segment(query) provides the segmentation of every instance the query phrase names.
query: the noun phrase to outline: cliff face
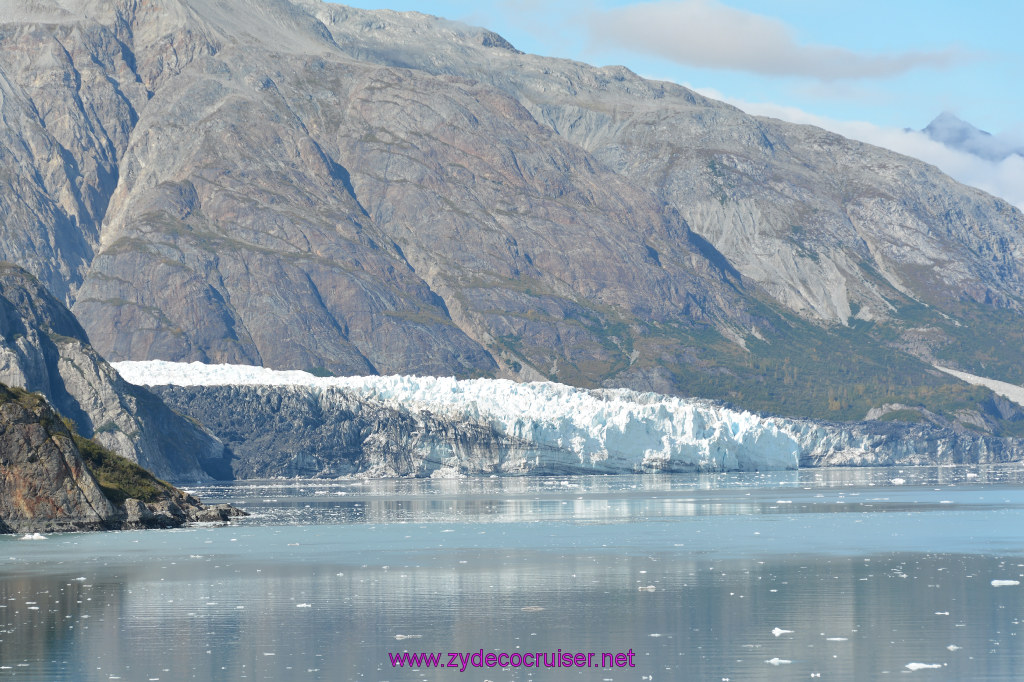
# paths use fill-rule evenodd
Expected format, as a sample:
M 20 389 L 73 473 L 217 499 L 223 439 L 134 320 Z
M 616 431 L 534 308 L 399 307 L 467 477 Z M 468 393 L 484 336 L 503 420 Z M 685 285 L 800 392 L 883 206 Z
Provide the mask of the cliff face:
M 999 434 L 1012 431 L 984 411 L 987 397 L 930 368 L 935 363 L 1017 383 L 1024 382 L 1024 215 L 1005 202 L 958 184 L 926 164 L 816 129 L 755 117 L 672 84 L 647 81 L 620 67 L 601 68 L 522 54 L 493 33 L 414 13 L 370 12 L 307 0 L 0 1 L 0 154 L 7 172 L 0 179 L 0 256 L 22 264 L 73 310 L 104 357 L 248 363 L 283 369 L 326 369 L 337 374 L 401 373 L 546 379 L 586 387 L 623 387 L 728 400 L 747 408 L 805 417 L 858 420 L 883 403 L 917 404 Z
M 92 443 L 74 436 L 42 396 L 0 385 L 0 532 L 52 532 L 180 526 L 189 521 L 224 521 L 239 512 L 225 506 L 205 507 L 196 499 L 154 478 L 149 474 Z M 79 445 L 90 448 L 88 464 Z M 147 500 L 129 497 L 126 491 L 142 494 Z M 106 488 L 98 483 L 93 471 L 109 484 Z
M 0 263 L 0 382 L 45 395 L 60 413 L 71 419 L 84 437 L 93 438 L 116 453 L 145 467 L 159 476 L 179 480 L 206 479 L 221 472 L 216 468 L 222 461 L 223 447 L 209 432 L 166 407 L 161 401 L 146 390 L 125 382 L 90 345 L 84 331 L 69 310 L 51 296 L 38 280 L 16 266 Z
M 60 419 L 44 401 L 30 394 L 17 395 L 0 385 L 0 479 L 0 532 L 91 530 L 106 528 L 117 516 L 117 510 L 103 494 L 87 470 L 69 432 L 62 425 Z

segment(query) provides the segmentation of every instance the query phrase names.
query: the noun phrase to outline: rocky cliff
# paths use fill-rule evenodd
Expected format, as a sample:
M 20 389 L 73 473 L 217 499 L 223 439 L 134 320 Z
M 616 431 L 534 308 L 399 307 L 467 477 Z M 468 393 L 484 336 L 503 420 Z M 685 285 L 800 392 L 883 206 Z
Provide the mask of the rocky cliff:
M 25 266 L 74 311 L 105 357 L 251 363 L 282 369 L 323 369 L 336 374 L 398 373 L 548 379 L 584 387 L 624 387 L 729 400 L 744 407 L 794 416 L 857 420 L 884 403 L 902 403 L 1007 436 L 1018 432 L 1008 419 L 987 407 L 992 395 L 930 368 L 935 363 L 1004 381 L 1024 383 L 1024 215 L 1005 202 L 958 184 L 923 163 L 816 129 L 754 117 L 675 85 L 644 80 L 620 66 L 603 68 L 523 54 L 493 33 L 414 13 L 370 12 L 306 0 L 40 0 L 0 2 L 0 216 L 0 256 Z
M 206 507 L 195 498 L 156 479 L 139 467 L 68 430 L 59 416 L 40 395 L 0 385 L 0 532 L 47 532 L 180 526 L 189 521 L 225 521 L 239 511 L 225 506 Z
M 73 315 L 32 276 L 17 266 L 0 262 L 0 382 L 44 394 L 60 413 L 70 418 L 84 437 L 92 438 L 116 453 L 145 467 L 159 476 L 175 480 L 200 480 L 223 474 L 223 445 L 197 422 L 185 418 L 171 410 L 147 390 L 125 382 L 91 346 L 85 333 Z

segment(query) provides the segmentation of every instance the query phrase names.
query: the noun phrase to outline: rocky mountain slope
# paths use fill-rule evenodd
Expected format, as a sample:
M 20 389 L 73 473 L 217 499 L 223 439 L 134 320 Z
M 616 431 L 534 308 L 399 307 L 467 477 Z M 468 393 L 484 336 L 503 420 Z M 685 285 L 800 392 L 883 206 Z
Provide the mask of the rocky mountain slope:
M 240 512 L 225 505 L 206 507 L 193 497 L 157 479 L 134 464 L 71 432 L 42 396 L 0 384 L 0 533 L 21 532 L 47 532 L 180 526 L 189 521 L 224 521 Z
M 729 400 L 741 406 L 795 416 L 859 419 L 885 405 L 905 405 L 889 415 L 942 421 L 992 434 L 1017 435 L 1020 415 L 995 408 L 991 394 L 933 369 L 933 363 L 1011 382 L 1024 383 L 1024 215 L 1005 202 L 958 184 L 928 165 L 813 128 L 756 118 L 672 84 L 646 81 L 620 67 L 601 68 L 522 54 L 494 33 L 416 14 L 369 12 L 307 0 L 1 1 L 0 19 L 0 256 L 29 268 L 55 296 L 70 304 L 98 350 L 111 359 L 203 360 L 350 374 L 396 373 L 548 379 L 585 387 L 616 386 Z
M 145 385 L 174 407 L 205 421 L 232 451 L 232 467 L 237 478 L 369 476 L 433 476 L 527 474 L 593 474 L 794 469 L 801 466 L 999 463 L 1024 459 L 1024 443 L 932 426 L 873 422 L 842 424 L 778 418 L 734 410 L 711 402 L 617 389 L 583 390 L 549 382 L 514 383 L 506 380 L 395 376 L 379 377 L 319 378 L 302 371 L 273 371 L 259 367 L 158 362 L 119 362 L 117 366 L 128 380 Z
M 69 310 L 51 296 L 38 280 L 21 268 L 0 262 L 0 382 L 45 395 L 59 412 L 73 421 L 79 433 L 98 442 L 123 457 L 145 467 L 159 476 L 175 480 L 201 480 L 225 474 L 223 445 L 200 425 L 171 410 L 147 390 L 125 382 L 90 345 L 85 333 Z

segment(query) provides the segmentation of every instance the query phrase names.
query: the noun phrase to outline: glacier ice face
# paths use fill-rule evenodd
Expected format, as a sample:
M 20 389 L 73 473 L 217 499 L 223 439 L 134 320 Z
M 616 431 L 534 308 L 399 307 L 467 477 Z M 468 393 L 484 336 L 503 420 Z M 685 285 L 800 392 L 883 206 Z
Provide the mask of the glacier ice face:
M 497 379 L 458 380 L 450 377 L 392 376 L 318 377 L 303 371 L 279 371 L 253 366 L 146 361 L 113 363 L 126 381 L 152 387 L 166 401 L 201 421 L 233 447 L 241 461 L 234 471 L 237 477 L 366 475 L 371 476 L 446 476 L 462 474 L 613 473 L 794 469 L 800 466 L 871 466 L 1009 462 L 1024 459 L 1022 442 L 925 425 L 884 422 L 834 423 L 756 415 L 707 401 L 616 389 L 585 390 L 550 382 L 519 383 Z
M 317 377 L 303 371 L 279 371 L 253 366 L 145 361 L 115 363 L 115 368 L 128 382 L 150 386 L 280 386 L 318 391 L 339 390 L 415 414 L 441 415 L 455 422 L 486 423 L 499 434 L 534 446 L 537 467 L 545 463 L 538 458 L 557 458 L 579 470 L 597 473 L 693 470 L 704 471 L 796 469 L 801 448 L 795 435 L 784 427 L 785 420 L 767 418 L 702 401 L 636 392 L 624 389 L 586 390 L 550 382 L 519 383 L 498 379 L 459 380 L 448 377 L 393 376 Z M 521 463 L 529 470 L 530 462 Z

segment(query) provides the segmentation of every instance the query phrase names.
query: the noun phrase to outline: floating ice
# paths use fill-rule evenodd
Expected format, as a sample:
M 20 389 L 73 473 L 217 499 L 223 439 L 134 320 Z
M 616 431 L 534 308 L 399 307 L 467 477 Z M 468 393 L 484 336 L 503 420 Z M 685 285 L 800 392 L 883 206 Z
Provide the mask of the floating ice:
M 776 627 L 771 631 L 774 636 L 777 637 L 781 636 L 783 634 L 790 634 L 794 632 L 793 630 L 789 630 Z
M 945 647 L 950 651 L 956 651 L 961 649 L 961 647 L 953 644 L 952 644 Z
M 20 538 L 22 540 L 44 540 L 49 538 L 37 532 L 32 533 L 27 533 Z
M 915 662 L 911 662 L 913 663 L 908 663 L 905 667 L 911 671 L 915 671 L 925 669 L 939 669 L 943 667 L 943 664 L 931 664 Z
M 791 664 L 793 662 L 787 659 L 782 659 L 778 657 L 774 657 L 774 658 L 764 661 L 770 664 L 776 666 L 787 664 Z
M 1020 585 L 1020 580 L 1004 580 L 996 579 L 991 581 L 991 585 L 996 587 L 1003 586 L 1015 586 Z
M 296 603 L 296 608 L 311 608 L 312 605 L 309 603 L 298 603 L 297 605 Z
M 898 478 L 893 478 L 890 482 L 894 485 L 903 485 L 906 483 L 905 479 L 896 477 Z
M 402 640 L 409 639 L 422 638 L 422 635 L 418 634 L 413 635 L 397 634 L 394 639 L 401 641 Z

